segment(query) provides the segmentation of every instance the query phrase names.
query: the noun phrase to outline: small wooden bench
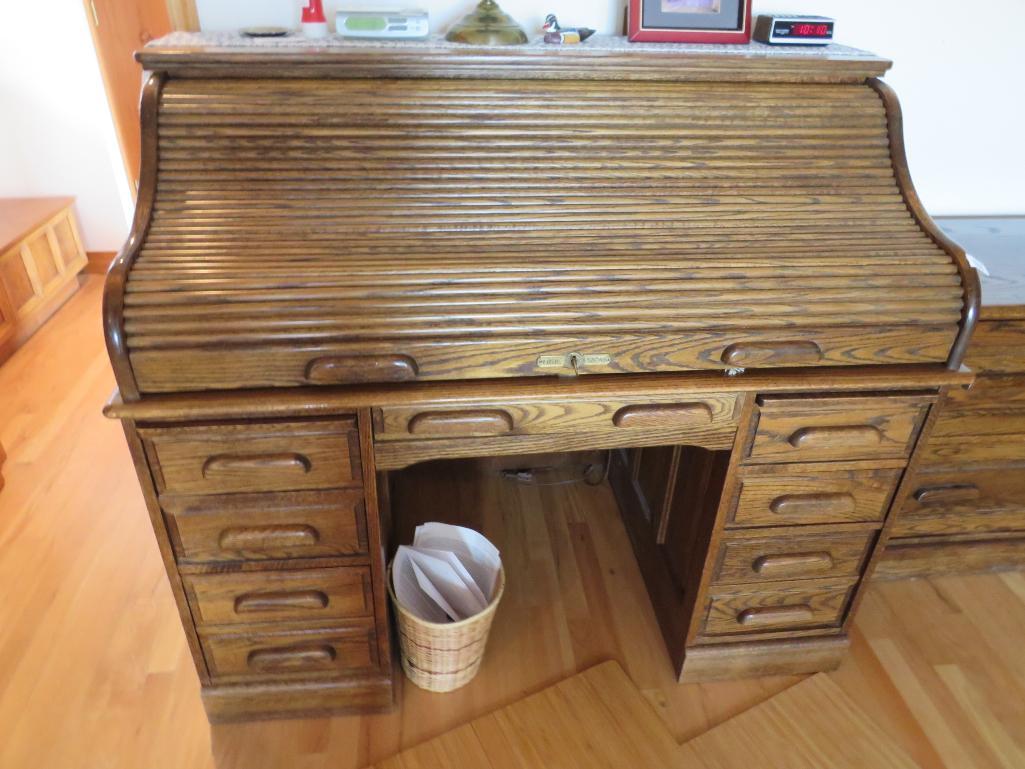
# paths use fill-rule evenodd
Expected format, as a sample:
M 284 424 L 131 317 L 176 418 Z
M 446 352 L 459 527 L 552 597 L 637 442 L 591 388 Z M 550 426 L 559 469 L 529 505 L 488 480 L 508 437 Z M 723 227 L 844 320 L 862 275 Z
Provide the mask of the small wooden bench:
M 0 198 L 0 364 L 22 344 L 77 290 L 80 284 L 78 276 L 87 263 L 73 210 L 74 197 L 47 197 L 43 198 Z

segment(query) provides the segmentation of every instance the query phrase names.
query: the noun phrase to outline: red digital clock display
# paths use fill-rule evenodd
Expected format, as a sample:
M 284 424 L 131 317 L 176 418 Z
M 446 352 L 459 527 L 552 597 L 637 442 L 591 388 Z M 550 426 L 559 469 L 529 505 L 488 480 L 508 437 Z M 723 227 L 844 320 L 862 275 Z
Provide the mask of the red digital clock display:
M 830 32 L 829 25 L 825 24 L 799 23 L 792 26 L 790 32 L 791 36 L 800 37 L 828 37 Z

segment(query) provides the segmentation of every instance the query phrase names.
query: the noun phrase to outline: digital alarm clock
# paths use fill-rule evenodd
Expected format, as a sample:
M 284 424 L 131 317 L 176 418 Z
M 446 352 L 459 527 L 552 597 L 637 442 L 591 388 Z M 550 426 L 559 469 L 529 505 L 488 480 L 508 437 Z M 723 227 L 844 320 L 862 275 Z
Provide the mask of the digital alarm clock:
M 339 10 L 336 14 L 336 33 L 342 37 L 353 38 L 418 39 L 426 38 L 429 32 L 428 12 L 421 10 L 386 11 L 364 10 Z
M 753 32 L 754 39 L 760 42 L 771 44 L 800 45 L 827 45 L 833 40 L 835 21 L 826 17 L 814 16 L 769 14 L 771 15 L 759 15 L 755 24 Z

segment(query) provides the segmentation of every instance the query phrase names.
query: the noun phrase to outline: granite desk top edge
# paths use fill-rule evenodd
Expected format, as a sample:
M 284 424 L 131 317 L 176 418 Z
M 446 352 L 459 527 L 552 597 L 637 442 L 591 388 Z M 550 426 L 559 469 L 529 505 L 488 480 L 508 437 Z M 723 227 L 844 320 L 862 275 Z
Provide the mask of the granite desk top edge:
M 330 54 L 417 53 L 439 55 L 509 55 L 574 57 L 587 58 L 605 55 L 632 54 L 673 57 L 702 57 L 717 56 L 753 60 L 791 60 L 811 63 L 836 61 L 889 66 L 889 60 L 867 51 L 836 44 L 824 46 L 778 46 L 755 42 L 733 45 L 674 43 L 630 43 L 624 36 L 596 35 L 580 45 L 553 45 L 544 43 L 540 35 L 521 45 L 479 46 L 448 42 L 439 34 L 420 41 L 362 40 L 331 36 L 321 39 L 308 39 L 295 32 L 276 38 L 247 37 L 239 32 L 173 32 L 147 44 L 138 54 L 142 58 L 166 54 L 185 55 L 206 53 L 231 56 L 258 53 L 270 56 Z

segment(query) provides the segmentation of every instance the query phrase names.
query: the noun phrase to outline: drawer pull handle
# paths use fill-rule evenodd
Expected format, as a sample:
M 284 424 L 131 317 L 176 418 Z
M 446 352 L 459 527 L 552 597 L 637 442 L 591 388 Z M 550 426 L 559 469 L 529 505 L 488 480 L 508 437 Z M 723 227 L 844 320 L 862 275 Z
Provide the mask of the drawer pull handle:
M 737 623 L 746 627 L 754 627 L 768 625 L 805 623 L 814 620 L 814 613 L 811 607 L 806 604 L 799 605 L 772 607 L 752 608 L 744 610 L 737 615 Z
M 223 550 L 252 550 L 314 546 L 318 543 L 320 536 L 318 529 L 308 525 L 273 525 L 262 527 L 241 527 L 225 529 L 221 533 L 218 540 L 219 547 Z
M 291 591 L 248 593 L 237 597 L 234 603 L 235 614 L 242 614 L 257 613 L 293 609 L 317 611 L 327 608 L 329 601 L 327 594 L 317 590 L 306 590 L 302 591 Z
M 413 358 L 407 355 L 359 355 L 355 356 L 326 356 L 313 359 L 306 367 L 305 378 L 308 382 L 316 384 L 342 384 L 409 381 L 415 379 L 419 373 L 417 364 Z
M 981 496 L 981 490 L 974 484 L 952 484 L 950 485 L 919 488 L 914 494 L 915 501 L 924 506 L 933 506 L 973 501 L 978 500 Z
M 870 425 L 849 426 L 804 427 L 796 431 L 789 437 L 788 441 L 794 448 L 811 450 L 816 449 L 841 448 L 847 447 L 856 448 L 877 446 L 882 442 L 883 434 L 877 427 Z
M 721 358 L 722 362 L 733 367 L 767 366 L 778 365 L 808 365 L 820 362 L 824 358 L 820 346 L 812 341 L 783 341 L 781 342 L 746 342 L 730 344 L 723 352 Z
M 407 430 L 411 435 L 464 435 L 481 434 L 498 435 L 511 432 L 513 428 L 513 419 L 506 411 L 496 409 L 492 410 L 437 412 L 426 412 L 418 414 L 410 420 Z
M 773 499 L 769 506 L 771 511 L 775 514 L 786 516 L 817 515 L 848 515 L 856 512 L 856 500 L 852 494 L 845 492 L 838 493 L 817 493 L 784 495 Z
M 247 663 L 251 668 L 264 672 L 285 672 L 293 670 L 301 670 L 313 667 L 318 668 L 329 667 L 336 657 L 336 651 L 332 646 L 326 645 L 318 646 L 296 647 L 273 649 L 258 649 L 250 652 L 247 658 Z
M 682 403 L 678 404 L 658 404 L 623 406 L 613 415 L 613 423 L 616 427 L 627 428 L 636 427 L 659 428 L 670 428 L 682 425 L 700 425 L 709 424 L 714 420 L 711 408 L 706 403 Z
M 308 457 L 297 453 L 271 453 L 267 454 L 241 455 L 216 455 L 208 458 L 203 465 L 202 472 L 204 479 L 239 472 L 254 472 L 273 471 L 296 472 L 304 474 L 311 472 L 312 464 Z
M 796 572 L 802 573 L 828 571 L 835 566 L 834 560 L 829 552 L 813 552 L 781 555 L 764 555 L 755 559 L 752 564 L 752 568 L 755 573 L 769 576 Z

